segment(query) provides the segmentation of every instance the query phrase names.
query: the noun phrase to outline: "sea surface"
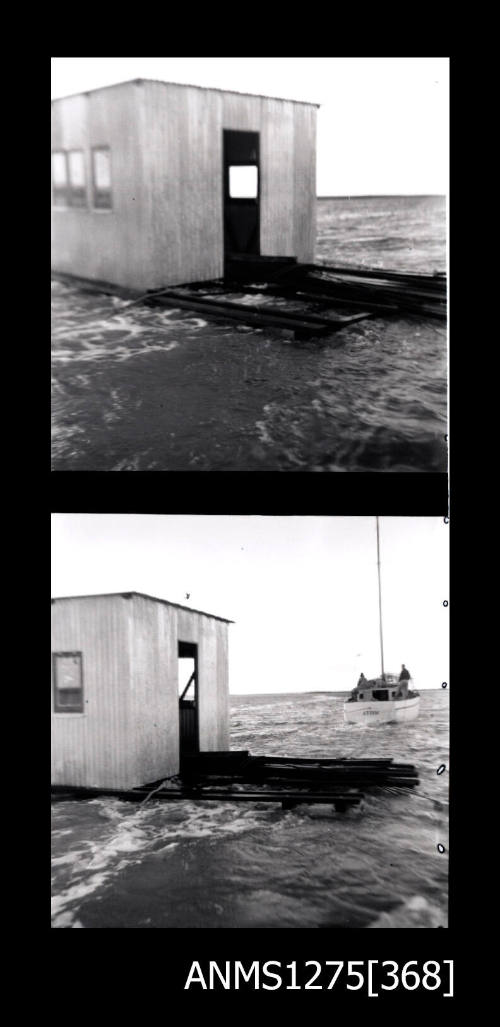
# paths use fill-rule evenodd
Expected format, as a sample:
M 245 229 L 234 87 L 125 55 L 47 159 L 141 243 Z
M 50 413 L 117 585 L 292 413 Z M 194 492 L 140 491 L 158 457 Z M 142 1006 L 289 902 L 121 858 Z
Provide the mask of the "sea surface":
M 133 306 L 116 296 L 97 294 L 53 280 L 52 287 L 53 352 L 53 405 L 52 469 L 57 470 L 138 471 L 446 471 L 447 338 L 444 323 L 425 318 L 375 317 L 347 327 L 327 338 L 299 341 L 284 333 L 240 325 L 209 322 L 184 310 Z M 317 262 L 424 272 L 445 271 L 445 201 L 443 197 L 376 197 L 318 200 Z M 255 297 L 235 296 L 240 302 L 255 302 Z
M 419 719 L 408 724 L 371 726 L 345 725 L 343 719 L 344 692 L 231 696 L 231 749 L 247 749 L 253 754 L 318 757 L 392 758 L 416 765 L 421 783 L 414 789 L 376 789 L 367 793 L 362 805 L 340 814 L 327 805 L 301 806 L 286 812 L 272 803 L 158 802 L 153 797 L 140 807 L 111 798 L 53 804 L 52 927 L 66 928 L 447 928 L 448 846 L 449 694 L 444 690 L 422 690 Z
M 384 196 L 380 197 L 328 198 L 318 200 L 318 222 L 316 260 L 321 263 L 376 268 L 422 273 L 442 272 L 446 270 L 446 204 L 443 196 Z

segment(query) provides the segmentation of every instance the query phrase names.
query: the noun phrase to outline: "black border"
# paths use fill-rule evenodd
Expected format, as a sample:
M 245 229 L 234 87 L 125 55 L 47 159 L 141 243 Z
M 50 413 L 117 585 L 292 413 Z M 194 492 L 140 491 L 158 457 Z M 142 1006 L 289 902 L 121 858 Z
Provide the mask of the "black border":
M 486 837 L 479 836 L 470 776 L 472 753 L 466 758 L 464 737 L 472 744 L 470 724 L 459 724 L 466 716 L 459 692 L 463 688 L 468 715 L 476 716 L 462 666 L 467 651 L 457 649 L 458 627 L 453 604 L 458 601 L 469 534 L 460 539 L 460 518 L 463 500 L 456 478 L 452 476 L 454 505 L 450 538 L 450 588 L 453 599 L 450 622 L 450 681 L 456 682 L 456 696 L 450 693 L 450 732 L 454 766 L 450 782 L 450 928 L 439 936 L 413 935 L 408 940 L 398 931 L 386 940 L 379 933 L 354 942 L 344 930 L 339 938 L 330 933 L 313 934 L 303 929 L 280 929 L 268 938 L 264 932 L 239 931 L 235 940 L 196 930 L 174 935 L 160 946 L 161 956 L 148 965 L 158 970 L 155 985 L 141 986 L 141 1007 L 158 1013 L 158 983 L 162 989 L 162 1011 L 174 995 L 204 1017 L 236 1008 L 240 1013 L 256 1006 L 271 1017 L 282 1014 L 290 998 L 292 1009 L 334 1018 L 342 1007 L 351 1014 L 363 1006 L 362 997 L 353 992 L 346 997 L 322 992 L 287 992 L 225 992 L 220 994 L 184 991 L 185 975 L 192 959 L 333 959 L 391 958 L 403 961 L 420 957 L 456 960 L 455 982 L 457 999 L 474 997 L 474 1013 L 485 992 L 489 964 L 480 958 L 484 951 L 479 910 L 472 934 L 468 934 L 468 887 L 471 902 L 485 908 L 492 878 L 487 846 L 488 821 L 483 821 Z M 289 473 L 167 473 L 119 472 L 116 481 L 110 473 L 52 472 L 46 481 L 51 512 L 233 513 L 290 514 L 448 516 L 448 475 L 377 473 L 367 475 Z M 406 1010 L 421 1004 L 419 993 L 390 994 L 387 1002 L 380 998 L 366 1001 L 372 1014 L 406 1003 Z M 262 21 L 257 19 L 244 30 L 249 52 L 271 50 L 273 33 L 262 36 Z M 467 490 L 477 498 L 475 525 L 481 515 L 485 480 L 471 462 Z M 318 44 L 318 21 L 300 19 L 301 49 L 314 52 Z M 207 50 L 205 34 L 213 24 L 213 12 L 199 22 L 191 52 Z M 429 996 L 424 1008 L 437 1007 L 443 1017 L 454 1010 L 449 1000 Z M 459 77 L 460 61 L 452 56 L 450 70 L 452 90 L 451 114 L 453 127 L 453 87 Z M 103 995 L 113 992 L 113 1011 L 122 1004 L 114 983 L 101 982 Z M 478 850 L 483 854 L 484 881 L 488 878 L 486 894 L 477 874 Z M 277 52 L 289 51 L 281 18 Z M 465 838 L 464 804 L 474 803 Z M 467 611 L 476 598 L 463 594 Z M 188 29 L 192 40 L 193 19 L 190 11 Z M 459 425 L 454 423 L 457 454 Z M 461 824 L 457 819 L 457 805 L 462 807 Z M 462 947 L 470 939 L 467 955 Z M 455 474 L 457 461 L 450 460 Z M 453 370 L 449 364 L 449 384 Z
M 417 472 L 401 473 L 376 472 L 352 474 L 329 474 L 302 472 L 83 472 L 60 471 L 51 474 L 51 494 L 52 512 L 105 513 L 168 513 L 294 515 L 311 515 L 448 516 L 448 479 L 446 474 Z

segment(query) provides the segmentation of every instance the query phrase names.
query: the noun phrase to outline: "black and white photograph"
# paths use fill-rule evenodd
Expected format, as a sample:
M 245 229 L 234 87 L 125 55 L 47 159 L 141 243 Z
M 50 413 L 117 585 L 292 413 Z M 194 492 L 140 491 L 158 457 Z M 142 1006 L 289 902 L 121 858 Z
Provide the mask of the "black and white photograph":
M 53 928 L 446 928 L 448 924 L 449 685 L 448 525 L 441 517 L 300 517 L 102 514 L 53 514 L 52 523 L 52 924 Z
M 275 991 L 329 998 L 441 999 L 454 995 L 455 928 L 459 923 L 455 805 L 464 768 L 458 753 L 450 642 L 450 515 L 455 516 L 449 473 L 450 159 L 450 57 L 284 57 L 51 57 L 50 441 L 47 461 L 51 636 L 50 929 L 185 929 L 162 947 L 167 992 Z M 363 952 L 340 935 L 303 935 L 302 930 L 445 929 L 441 943 L 369 936 Z M 244 932 L 281 929 L 281 943 Z M 237 929 L 231 942 L 200 931 Z
M 233 472 L 447 472 L 447 237 L 449 57 L 231 58 L 54 58 L 52 65 L 52 471 Z

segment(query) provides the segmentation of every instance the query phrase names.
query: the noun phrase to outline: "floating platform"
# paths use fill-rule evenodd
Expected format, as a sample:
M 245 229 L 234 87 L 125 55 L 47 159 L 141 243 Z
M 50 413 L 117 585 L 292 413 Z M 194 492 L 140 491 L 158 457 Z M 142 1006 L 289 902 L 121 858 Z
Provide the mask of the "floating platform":
M 130 306 L 142 304 L 180 308 L 223 323 L 235 321 L 242 325 L 290 332 L 297 339 L 328 337 L 344 328 L 369 318 L 399 316 L 445 320 L 447 315 L 447 287 L 445 274 L 422 274 L 317 264 L 300 263 L 293 257 L 270 257 L 251 255 L 233 255 L 225 261 L 224 278 L 153 289 L 142 295 L 102 281 L 92 282 L 62 273 L 53 275 L 56 279 L 69 282 L 86 291 L 113 293 L 131 301 Z
M 413 787 L 419 783 L 415 768 L 411 765 L 395 763 L 392 759 L 371 760 L 290 758 L 280 757 L 252 756 L 247 750 L 237 751 L 199 753 L 183 757 L 180 773 L 177 777 L 149 783 L 130 790 L 58 786 L 52 789 L 52 801 L 71 801 L 110 797 L 140 803 L 152 798 L 159 801 L 174 801 L 277 802 L 286 810 L 304 804 L 329 804 L 338 812 L 344 812 L 349 808 L 360 804 L 368 788 Z
M 247 285 L 251 288 L 264 285 L 268 294 L 322 301 L 336 307 L 346 305 L 353 310 L 360 307 L 366 312 L 385 314 L 394 313 L 445 320 L 447 315 L 447 282 L 445 273 L 426 274 L 323 264 L 305 264 L 290 258 L 274 258 L 234 255 L 226 261 L 224 279 L 225 284 Z
M 294 258 L 237 255 L 226 260 L 224 278 L 210 282 L 190 283 L 179 287 L 151 290 L 145 301 L 153 305 L 173 306 L 192 311 L 220 321 L 235 320 L 242 324 L 267 328 L 288 329 L 298 338 L 327 336 L 355 323 L 378 315 L 446 319 L 446 276 L 442 274 L 431 275 L 300 263 Z
M 162 290 L 154 294 L 150 302 L 161 305 L 168 305 L 200 313 L 219 321 L 235 320 L 239 323 L 260 327 L 268 327 L 291 331 L 297 337 L 330 335 L 351 324 L 372 316 L 369 311 L 346 313 L 333 312 L 317 313 L 309 311 L 306 303 L 299 298 L 299 302 L 294 304 L 295 309 L 288 309 L 284 306 L 274 306 L 264 302 L 252 304 L 235 301 L 227 298 L 227 288 L 216 283 L 211 287 L 206 283 L 204 290 L 198 285 L 194 291 L 192 287 L 187 286 L 173 290 Z M 260 291 L 253 289 L 254 294 Z

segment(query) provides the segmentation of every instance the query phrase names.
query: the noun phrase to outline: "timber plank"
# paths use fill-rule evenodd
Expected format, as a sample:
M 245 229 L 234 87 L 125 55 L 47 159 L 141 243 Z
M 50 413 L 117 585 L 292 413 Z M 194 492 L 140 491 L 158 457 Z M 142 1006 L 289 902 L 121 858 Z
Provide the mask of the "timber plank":
M 148 302 L 172 305 L 202 313 L 224 320 L 228 318 L 243 323 L 276 326 L 282 328 L 296 329 L 302 331 L 307 330 L 315 334 L 324 334 L 339 330 L 349 324 L 370 316 L 368 311 L 350 315 L 325 316 L 299 312 L 291 312 L 283 309 L 265 305 L 252 307 L 246 304 L 229 301 L 215 301 L 190 297 L 187 293 L 170 290 L 165 290 L 151 298 Z
M 281 802 L 286 799 L 298 804 L 342 802 L 348 804 L 358 804 L 365 796 L 359 792 L 304 792 L 281 789 L 256 791 L 234 791 L 230 789 L 219 790 L 194 787 L 175 790 L 171 789 L 156 792 L 154 798 L 161 801 L 194 801 L 267 802 Z M 144 789 L 127 790 L 99 788 L 75 788 L 71 793 L 71 798 L 84 800 L 101 796 L 119 798 L 127 801 L 142 802 L 149 796 L 150 792 Z

